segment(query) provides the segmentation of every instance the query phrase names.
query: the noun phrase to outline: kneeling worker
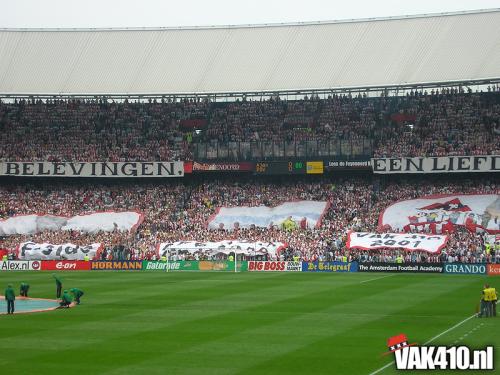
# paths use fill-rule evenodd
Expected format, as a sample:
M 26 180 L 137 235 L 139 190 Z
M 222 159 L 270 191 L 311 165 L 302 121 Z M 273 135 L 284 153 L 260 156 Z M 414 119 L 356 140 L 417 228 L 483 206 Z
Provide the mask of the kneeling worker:
M 74 288 L 70 289 L 71 294 L 73 294 L 75 300 L 78 305 L 80 304 L 80 299 L 84 294 L 85 293 L 81 290 L 77 288 Z
M 62 295 L 60 303 L 60 307 L 64 307 L 68 308 L 72 301 L 72 299 L 70 295 L 69 295 L 67 290 L 64 290 L 63 294 Z
M 20 296 L 27 297 L 28 297 L 29 285 L 29 284 L 23 282 L 23 283 L 20 284 Z

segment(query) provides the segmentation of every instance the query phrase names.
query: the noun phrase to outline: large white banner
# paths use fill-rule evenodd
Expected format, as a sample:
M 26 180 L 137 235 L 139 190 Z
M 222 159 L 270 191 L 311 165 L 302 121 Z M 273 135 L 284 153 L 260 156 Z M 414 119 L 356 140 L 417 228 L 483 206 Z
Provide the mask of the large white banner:
M 211 242 L 183 241 L 164 243 L 159 244 L 159 256 L 174 256 L 182 254 L 195 254 L 199 256 L 205 255 L 209 257 L 214 255 L 221 254 L 227 255 L 232 252 L 252 256 L 267 255 L 271 257 L 271 259 L 276 259 L 277 255 L 282 249 L 286 248 L 286 244 L 279 242 L 259 242 L 224 240 L 225 241 Z
M 475 156 L 453 156 L 431 157 L 397 158 L 373 158 L 372 163 L 373 173 L 385 174 L 398 173 L 453 173 L 476 172 L 500 172 L 500 155 L 477 155 Z
M 275 207 L 260 206 L 254 207 L 243 206 L 237 207 L 224 207 L 218 208 L 215 215 L 209 220 L 208 229 L 217 229 L 221 228 L 230 230 L 234 229 L 236 223 L 241 228 L 247 228 L 254 224 L 257 227 L 269 227 L 271 224 L 280 226 L 286 221 L 292 221 L 292 226 L 301 227 L 303 224 L 309 228 L 319 227 L 321 224 L 321 220 L 328 207 L 328 202 L 322 201 L 295 201 L 283 203 Z
M 184 163 L 181 161 L 173 162 L 0 162 L 0 176 L 46 177 L 118 177 L 122 178 L 127 177 L 182 177 L 184 174 Z
M 482 156 L 460 156 L 438 157 L 418 157 L 374 158 L 371 159 L 373 171 L 376 174 L 424 173 L 453 173 L 476 172 L 500 172 L 500 155 L 484 155 Z
M 64 230 L 76 230 L 84 232 L 93 233 L 100 231 L 111 232 L 115 230 L 128 231 L 135 229 L 143 220 L 143 214 L 135 211 L 129 211 L 125 212 L 103 212 L 69 217 L 46 215 L 21 215 L 12 217 L 4 220 L 0 220 L 0 235 L 35 234 L 47 230 L 53 231 Z
M 85 255 L 88 255 L 90 259 L 94 259 L 98 250 L 103 246 L 99 243 L 92 244 L 87 246 L 79 246 L 74 244 L 68 243 L 56 245 L 55 244 L 43 243 L 40 244 L 32 242 L 23 242 L 18 247 L 18 258 L 24 260 L 84 260 Z
M 444 235 L 433 235 L 406 233 L 382 233 L 358 232 L 348 231 L 348 240 L 346 245 L 348 249 L 358 249 L 367 250 L 391 248 L 393 249 L 402 248 L 409 251 L 420 250 L 426 251 L 432 253 L 436 253 L 446 246 L 448 236 Z
M 452 194 L 446 195 L 432 196 L 416 199 L 401 201 L 389 206 L 379 217 L 379 230 L 387 229 L 396 231 L 415 232 L 444 233 L 453 231 L 455 225 L 464 226 L 471 231 L 478 232 L 500 233 L 500 194 L 481 194 L 459 195 Z

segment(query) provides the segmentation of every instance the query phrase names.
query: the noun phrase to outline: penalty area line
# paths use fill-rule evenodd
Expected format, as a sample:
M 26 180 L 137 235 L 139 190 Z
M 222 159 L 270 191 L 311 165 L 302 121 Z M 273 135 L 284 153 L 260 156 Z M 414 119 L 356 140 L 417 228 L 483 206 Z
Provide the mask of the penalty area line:
M 394 273 L 396 274 L 392 274 L 379 277 L 370 279 L 368 280 L 361 281 L 360 284 L 381 279 L 393 276 L 395 276 L 398 274 Z

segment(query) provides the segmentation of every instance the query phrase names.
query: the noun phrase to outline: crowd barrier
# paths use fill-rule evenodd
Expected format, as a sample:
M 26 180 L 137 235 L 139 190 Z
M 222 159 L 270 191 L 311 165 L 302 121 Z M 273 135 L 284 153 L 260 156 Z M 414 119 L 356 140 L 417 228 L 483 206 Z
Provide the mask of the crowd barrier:
M 258 272 L 370 272 L 395 273 L 430 273 L 484 275 L 500 276 L 500 264 L 472 263 L 401 263 L 357 262 L 317 261 L 313 262 L 301 261 L 237 261 L 235 270 L 235 262 L 226 260 L 212 261 L 83 261 L 79 260 L 75 261 L 38 260 L 22 261 L 0 261 L 0 272 L 11 271 L 151 271 L 172 272 L 195 271 Z

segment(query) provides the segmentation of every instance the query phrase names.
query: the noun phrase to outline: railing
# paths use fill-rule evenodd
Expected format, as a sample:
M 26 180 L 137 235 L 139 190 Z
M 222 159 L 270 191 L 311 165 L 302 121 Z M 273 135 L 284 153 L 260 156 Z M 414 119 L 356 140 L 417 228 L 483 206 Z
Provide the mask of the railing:
M 267 160 L 317 158 L 354 159 L 372 156 L 373 143 L 371 139 L 365 138 L 348 140 L 338 139 L 318 140 L 296 141 L 268 141 L 238 142 L 225 142 L 213 141 L 205 143 L 196 143 L 192 144 L 193 153 L 195 160 L 248 161 L 254 161 Z

